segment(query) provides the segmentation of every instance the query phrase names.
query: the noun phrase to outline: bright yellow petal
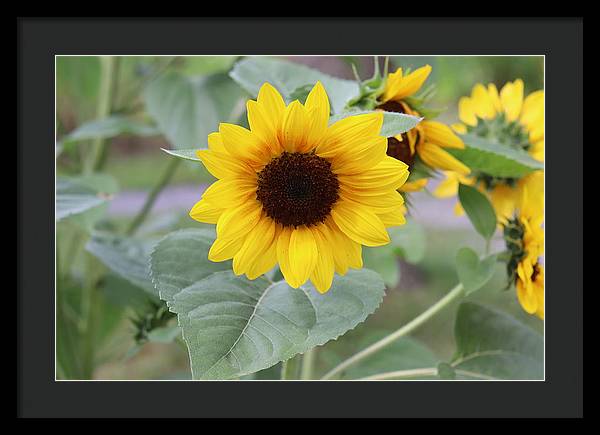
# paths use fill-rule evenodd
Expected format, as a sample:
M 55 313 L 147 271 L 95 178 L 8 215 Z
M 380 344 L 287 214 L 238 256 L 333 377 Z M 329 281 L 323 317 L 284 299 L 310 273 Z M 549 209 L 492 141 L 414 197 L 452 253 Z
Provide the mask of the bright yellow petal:
M 387 74 L 388 76 L 384 93 L 382 97 L 382 101 L 386 102 L 392 99 L 394 96 L 400 89 L 403 77 L 403 73 L 402 68 L 398 68 L 395 72 Z
M 352 151 L 355 146 L 359 146 L 364 141 L 379 135 L 383 122 L 383 112 L 376 112 L 358 115 L 349 116 L 338 121 L 329 127 L 325 137 L 316 150 L 317 155 L 324 158 L 329 158 Z
M 301 285 L 310 277 L 316 265 L 318 254 L 317 244 L 312 231 L 307 226 L 301 226 L 292 230 L 290 238 L 289 252 L 290 264 L 293 274 Z
M 258 136 L 254 134 L 249 130 L 235 124 L 221 123 L 219 128 L 225 149 L 235 158 L 242 159 L 253 165 L 259 165 L 268 162 L 269 158 L 268 149 Z
M 535 159 L 541 162 L 544 162 L 545 156 L 545 141 L 543 140 L 539 140 L 531 145 L 531 147 L 529 150 L 529 154 Z
M 522 124 L 528 127 L 534 122 L 540 119 L 544 120 L 543 119 L 544 113 L 544 91 L 541 90 L 531 93 L 524 99 L 520 121 Z
M 488 94 L 489 96 L 496 113 L 498 113 L 502 112 L 503 108 L 500 99 L 497 87 L 496 88 L 495 84 L 491 83 L 492 84 L 488 84 L 487 91 L 488 89 Z
M 293 228 L 285 227 L 280 230 L 276 248 L 277 252 L 277 257 L 280 269 L 286 282 L 293 288 L 297 288 L 302 284 L 294 275 L 290 262 L 290 240 Z
M 310 278 L 311 281 L 317 290 L 321 293 L 325 293 L 330 289 L 334 275 L 334 268 L 335 268 L 331 242 L 327 237 L 328 232 L 325 225 L 321 225 L 312 228 L 313 235 L 316 242 L 318 254 L 316 264 Z M 321 231 L 325 227 L 325 233 Z
M 466 134 L 467 132 L 467 128 L 464 124 L 458 123 L 454 123 L 456 124 L 452 124 L 451 127 L 456 133 L 461 134 Z
M 277 244 L 281 227 L 277 224 L 275 233 L 273 238 L 264 252 L 257 257 L 246 273 L 247 277 L 252 280 L 270 271 L 277 263 Z
M 333 245 L 333 254 L 335 269 L 340 275 L 345 275 L 349 267 L 359 269 L 363 267 L 362 256 L 362 248 L 360 244 L 350 239 L 340 230 L 331 217 L 330 217 L 325 221 L 325 226 L 327 229 L 327 237 Z
M 332 159 L 332 170 L 335 174 L 346 175 L 360 173 L 372 168 L 384 160 L 387 155 L 387 138 L 382 136 L 375 136 L 375 137 L 363 140 L 360 144 L 350 149 L 344 154 L 340 154 Z
M 506 83 L 500 92 L 500 99 L 508 121 L 514 121 L 518 119 L 521 113 L 523 102 L 523 97 L 524 85 L 522 79 L 518 79 L 513 82 Z
M 220 134 L 221 133 L 215 132 L 208 134 L 208 148 L 209 150 L 221 153 L 227 153 L 227 152 L 223 144 L 222 138 Z
M 457 175 L 457 173 L 450 171 L 444 171 L 446 178 L 442 181 L 441 181 L 433 192 L 433 195 L 439 198 L 444 198 L 456 196 L 458 192 L 459 182 Z
M 421 87 L 431 73 L 431 65 L 426 65 L 419 68 L 402 78 L 400 82 L 395 87 L 395 92 L 387 99 L 400 100 L 415 94 Z
M 247 103 L 247 108 L 248 120 L 251 131 L 262 140 L 266 147 L 268 147 L 272 155 L 276 155 L 280 153 L 282 149 L 279 143 L 277 133 L 279 120 L 270 117 L 264 108 L 255 101 L 249 100 Z
M 309 129 L 307 141 L 310 147 L 315 147 L 327 131 L 330 113 L 330 106 L 327 94 L 323 86 L 319 80 L 309 94 L 304 105 L 308 114 L 309 120 Z
M 307 140 L 309 124 L 309 120 L 307 112 L 305 108 L 300 102 L 296 100 L 289 105 L 284 112 L 282 124 L 279 133 L 279 142 L 284 149 L 289 152 L 304 152 L 307 147 Z
M 495 210 L 499 222 L 504 223 L 508 219 L 512 218 L 519 198 L 519 193 L 517 189 L 514 189 L 507 185 L 502 184 L 494 187 L 490 194 L 490 199 Z
M 210 173 L 217 178 L 236 177 L 255 174 L 252 168 L 246 164 L 243 160 L 233 157 L 228 153 L 209 150 L 199 150 L 195 153 Z
M 435 121 L 427 121 L 425 120 L 420 123 L 421 128 L 423 129 L 426 141 L 433 143 L 442 147 L 461 149 L 465 148 L 463 141 L 454 133 L 450 127 L 442 123 Z
M 210 261 L 217 262 L 228 260 L 234 257 L 241 248 L 244 242 L 245 238 L 244 236 L 236 238 L 230 239 L 225 239 L 217 238 L 214 242 L 210 249 L 208 254 L 208 258 Z
M 240 275 L 250 270 L 256 262 L 270 246 L 273 240 L 276 225 L 274 221 L 264 214 L 251 231 L 249 231 L 242 246 L 233 258 L 233 270 L 236 275 Z
M 405 207 L 398 207 L 398 208 L 389 212 L 383 213 L 379 213 L 377 214 L 380 219 L 386 228 L 388 227 L 404 225 L 406 221 L 404 213 L 405 213 Z
M 255 200 L 251 200 L 242 205 L 228 209 L 221 215 L 217 223 L 216 228 L 217 236 L 224 239 L 237 238 L 248 233 L 257 223 L 261 216 L 262 208 L 259 202 Z
M 496 111 L 493 102 L 488 93 L 486 88 L 481 84 L 476 84 L 472 90 L 471 99 L 476 114 L 479 118 L 486 119 L 492 119 L 496 115 Z
M 341 199 L 356 204 L 367 207 L 377 214 L 391 212 L 400 208 L 404 203 L 404 199 L 399 192 L 392 190 L 388 190 L 387 192 L 367 191 L 362 191 L 350 189 L 344 186 L 341 186 L 339 194 Z
M 332 210 L 331 215 L 339 228 L 351 239 L 358 243 L 368 246 L 380 246 L 389 243 L 390 239 L 384 225 L 374 212 L 367 207 L 344 201 L 338 201 Z
M 422 161 L 432 168 L 455 171 L 466 176 L 470 173 L 470 169 L 464 164 L 437 145 L 426 142 L 418 147 L 417 151 Z
M 265 82 L 259 91 L 257 98 L 257 102 L 263 109 L 266 113 L 268 117 L 276 121 L 274 125 L 278 126 L 285 109 L 285 103 L 280 93 L 269 83 Z
M 338 180 L 341 185 L 345 185 L 359 190 L 368 189 L 391 189 L 396 190 L 404 184 L 409 175 L 408 167 L 405 163 L 386 155 L 379 163 L 371 168 L 365 170 L 351 175 L 346 175 L 342 174 L 338 175 Z
M 467 97 L 461 97 L 459 100 L 459 117 L 462 122 L 470 126 L 476 126 L 478 121 L 477 120 L 475 109 L 474 105 L 471 99 Z
M 201 197 L 212 204 L 226 204 L 229 208 L 241 204 L 256 193 L 257 184 L 256 179 L 249 178 L 224 178 L 218 180 L 207 188 Z
M 212 224 L 216 224 L 224 209 L 219 208 L 209 203 L 205 200 L 201 200 L 195 204 L 189 213 L 190 217 L 197 221 Z
M 428 178 L 423 178 L 416 180 L 412 181 L 408 181 L 401 186 L 399 190 L 402 192 L 416 192 L 421 190 L 426 186 L 428 182 Z

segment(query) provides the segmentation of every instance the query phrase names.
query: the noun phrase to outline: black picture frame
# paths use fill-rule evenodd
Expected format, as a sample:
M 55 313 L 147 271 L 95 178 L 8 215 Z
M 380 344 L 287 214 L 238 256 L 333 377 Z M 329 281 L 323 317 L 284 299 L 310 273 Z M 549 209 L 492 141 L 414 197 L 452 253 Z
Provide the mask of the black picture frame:
M 216 18 L 138 19 L 31 19 L 17 19 L 17 121 L 18 128 L 17 229 L 18 282 L 17 415 L 23 417 L 481 417 L 577 417 L 583 415 L 583 159 L 583 20 L 579 18 L 557 19 L 461 19 L 389 18 L 307 19 L 265 18 L 239 19 Z M 56 382 L 54 366 L 54 104 L 54 56 L 62 54 L 116 55 L 121 54 L 170 54 L 375 55 L 439 55 L 450 54 L 545 55 L 546 136 L 546 380 L 542 382 L 247 382 L 123 382 L 101 381 Z

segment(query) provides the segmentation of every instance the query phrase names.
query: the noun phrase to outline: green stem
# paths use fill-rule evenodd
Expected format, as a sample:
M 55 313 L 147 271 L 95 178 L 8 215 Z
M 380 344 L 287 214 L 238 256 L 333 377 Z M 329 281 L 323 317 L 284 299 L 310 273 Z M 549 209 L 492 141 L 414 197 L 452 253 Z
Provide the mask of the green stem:
M 344 361 L 335 367 L 322 377 L 323 380 L 330 379 L 347 369 L 389 345 L 399 339 L 412 332 L 447 306 L 464 295 L 463 285 L 459 283 L 445 296 L 420 315 L 393 333 L 387 336 Z
M 312 379 L 313 371 L 317 348 L 312 348 L 304 354 L 302 359 L 301 374 L 301 380 L 307 380 Z
M 381 373 L 366 377 L 360 379 L 362 380 L 381 380 L 392 379 L 409 378 L 427 376 L 437 376 L 438 372 L 437 368 L 420 368 L 416 369 L 412 369 L 396 371 Z
M 147 197 L 145 202 L 142 208 L 132 221 L 126 232 L 127 235 L 133 235 L 146 218 L 159 194 L 168 183 L 174 174 L 181 160 L 177 158 L 172 158 L 158 182 L 153 188 Z
M 113 56 L 100 57 L 101 67 L 101 73 L 99 91 L 99 95 L 96 108 L 96 119 L 101 119 L 105 118 L 109 115 L 111 108 L 111 93 L 113 76 L 114 60 Z M 88 174 L 94 171 L 101 158 L 104 145 L 104 139 L 98 138 L 92 142 L 90 151 L 84 163 L 84 173 Z
M 297 356 L 282 362 L 281 371 L 281 380 L 292 380 L 297 378 L 298 366 L 298 360 Z

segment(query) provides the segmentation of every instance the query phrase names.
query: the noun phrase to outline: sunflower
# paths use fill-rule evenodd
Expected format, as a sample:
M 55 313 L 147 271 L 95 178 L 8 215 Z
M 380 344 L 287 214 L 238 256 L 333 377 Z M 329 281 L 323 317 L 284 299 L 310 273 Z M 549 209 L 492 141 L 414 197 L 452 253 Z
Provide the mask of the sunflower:
M 454 133 L 450 127 L 440 122 L 425 119 L 414 128 L 404 133 L 388 138 L 388 155 L 406 163 L 411 171 L 418 157 L 418 159 L 431 169 L 451 170 L 463 175 L 471 173 L 469 168 L 446 151 L 444 148 L 464 149 L 464 142 Z M 419 117 L 423 116 L 417 103 L 419 100 L 413 96 L 419 91 L 431 72 L 431 66 L 426 65 L 404 76 L 402 68 L 398 68 L 395 72 L 388 75 L 384 92 L 380 97 L 378 109 L 388 112 L 403 113 Z M 428 178 L 422 177 L 405 183 L 401 190 L 407 192 L 420 190 L 427 184 Z
M 520 78 L 512 82 L 506 83 L 499 93 L 494 84 L 483 85 L 475 84 L 470 97 L 462 97 L 459 101 L 459 116 L 462 123 L 452 125 L 456 132 L 463 133 L 470 133 L 495 140 L 508 147 L 526 150 L 534 159 L 544 162 L 544 92 L 540 90 L 533 92 L 524 99 L 524 84 Z M 531 174 L 518 178 L 503 178 L 477 171 L 472 174 L 470 184 L 475 185 L 483 192 L 487 194 L 493 205 L 500 222 L 504 222 L 512 216 L 521 191 L 532 179 Z M 458 188 L 458 176 L 451 171 L 447 171 L 444 185 L 433 193 L 439 197 L 448 197 L 456 195 Z M 457 207 L 459 213 L 463 210 Z
M 249 129 L 226 123 L 220 124 L 219 131 L 208 135 L 208 150 L 201 150 L 196 153 L 206 167 L 218 180 L 208 188 L 189 213 L 191 217 L 200 222 L 216 224 L 217 237 L 208 254 L 209 260 L 217 262 L 233 259 L 233 272 L 238 275 L 244 274 L 253 280 L 278 265 L 289 286 L 297 288 L 310 279 L 319 292 L 324 293 L 330 288 L 335 272 L 343 276 L 349 268 L 362 268 L 362 246 L 381 246 L 391 241 L 385 228 L 404 224 L 403 198 L 397 191 L 410 175 L 407 165 L 386 155 L 387 139 L 379 135 L 384 115 L 379 112 L 346 117 L 329 126 L 330 107 L 328 97 L 321 83 L 317 82 L 302 105 L 297 99 L 286 106 L 282 97 L 272 85 L 265 83 L 260 89 L 257 100 L 247 102 Z
M 526 186 L 521 190 L 515 215 L 504 224 L 504 237 L 510 256 L 507 267 L 510 282 L 514 282 L 519 302 L 526 312 L 534 314 L 543 319 L 544 315 L 544 269 L 539 259 L 543 254 L 544 249 L 543 216 L 543 191 L 543 180 L 542 176 L 537 176 L 532 183 Z

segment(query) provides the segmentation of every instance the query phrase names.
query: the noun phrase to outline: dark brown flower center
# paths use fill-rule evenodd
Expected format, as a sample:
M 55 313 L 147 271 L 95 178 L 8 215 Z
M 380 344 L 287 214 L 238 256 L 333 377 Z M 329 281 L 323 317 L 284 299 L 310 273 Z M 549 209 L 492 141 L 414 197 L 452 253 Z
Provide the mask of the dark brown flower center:
M 402 141 L 400 141 L 394 137 L 388 137 L 387 141 L 388 141 L 387 155 L 392 157 L 405 163 L 411 168 L 412 168 L 414 161 L 414 155 L 411 151 L 408 135 L 406 133 L 402 133 Z
M 314 154 L 292 153 L 285 152 L 265 166 L 258 175 L 257 199 L 262 203 L 263 208 L 268 216 L 284 226 L 314 225 L 325 220 L 338 199 L 339 183 L 336 176 L 331 170 L 330 162 Z

